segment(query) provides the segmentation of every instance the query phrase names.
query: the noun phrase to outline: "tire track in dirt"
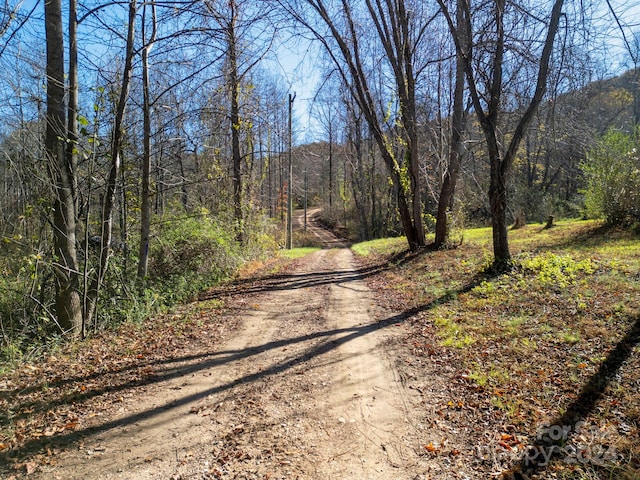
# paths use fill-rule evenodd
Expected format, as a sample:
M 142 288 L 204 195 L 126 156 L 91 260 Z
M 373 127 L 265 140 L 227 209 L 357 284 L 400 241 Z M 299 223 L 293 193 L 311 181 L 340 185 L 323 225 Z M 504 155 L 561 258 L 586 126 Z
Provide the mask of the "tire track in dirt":
M 268 284 L 249 286 L 247 294 L 231 299 L 242 325 L 230 340 L 196 360 L 173 366 L 173 371 L 158 369 L 158 382 L 124 394 L 121 409 L 108 418 L 93 418 L 93 430 L 73 449 L 62 454 L 55 465 L 44 467 L 35 478 L 86 479 L 309 479 L 416 479 L 418 442 L 408 420 L 407 403 L 411 403 L 382 347 L 386 337 L 394 334 L 392 321 L 379 314 L 361 273 L 355 268 L 352 252 L 345 248 L 318 251 L 302 260 L 295 271 Z
M 330 394 L 324 397 L 319 410 L 331 427 L 327 429 L 328 443 L 323 449 L 325 455 L 316 478 L 346 479 L 367 479 L 413 478 L 413 473 L 406 470 L 414 457 L 411 445 L 407 443 L 409 431 L 407 421 L 406 396 L 398 377 L 380 348 L 387 334 L 377 326 L 373 319 L 373 306 L 370 292 L 363 279 L 357 277 L 331 283 L 329 291 L 329 302 L 326 317 L 332 329 L 348 331 L 359 328 L 357 335 L 346 333 L 335 338 L 339 341 L 344 340 L 331 354 L 330 361 L 323 366 L 324 374 L 332 379 L 332 388 Z M 348 249 L 332 250 L 336 271 L 354 271 L 352 255 Z

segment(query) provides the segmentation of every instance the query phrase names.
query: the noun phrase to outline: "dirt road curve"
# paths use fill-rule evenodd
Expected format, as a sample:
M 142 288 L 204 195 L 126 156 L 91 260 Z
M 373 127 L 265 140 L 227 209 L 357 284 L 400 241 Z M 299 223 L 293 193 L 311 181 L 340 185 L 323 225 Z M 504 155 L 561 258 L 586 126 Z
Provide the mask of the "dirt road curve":
M 361 272 L 355 268 L 350 249 L 325 249 L 303 259 L 293 273 L 267 282 L 248 286 L 231 301 L 242 326 L 222 345 L 213 346 L 210 353 L 178 365 L 168 363 L 160 373 L 164 380 L 123 395 L 122 408 L 111 418 L 96 418 L 94 433 L 59 457 L 56 465 L 46 467 L 32 477 L 70 479 L 347 479 L 425 479 L 419 425 L 412 424 L 411 390 L 405 390 L 385 353 L 385 339 L 399 330 L 396 318 L 377 309 Z M 340 243 L 321 232 L 332 244 Z
M 335 236 L 329 231 L 323 228 L 319 220 L 321 209 L 319 208 L 308 209 L 307 216 L 307 230 L 312 233 L 321 240 L 325 248 L 345 248 L 349 246 L 348 242 Z M 298 228 L 304 228 L 304 215 L 299 213 L 295 219 L 295 226 Z

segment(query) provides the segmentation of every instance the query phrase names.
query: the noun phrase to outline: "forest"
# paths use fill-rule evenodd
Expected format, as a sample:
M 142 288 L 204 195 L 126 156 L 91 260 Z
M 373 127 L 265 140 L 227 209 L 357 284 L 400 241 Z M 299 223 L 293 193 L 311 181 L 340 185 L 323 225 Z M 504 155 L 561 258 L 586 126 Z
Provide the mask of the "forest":
M 126 321 L 136 321 L 196 296 L 198 292 L 231 275 L 242 264 L 286 247 L 314 245 L 313 236 L 291 229 L 292 209 L 321 207 L 324 224 L 352 241 L 404 235 L 409 250 L 452 248 L 464 241 L 465 227 L 491 225 L 493 234 L 493 266 L 498 272 L 510 269 L 509 228 L 562 218 L 599 218 L 610 224 L 636 230 L 640 217 L 638 154 L 640 113 L 640 33 L 636 6 L 622 2 L 515 2 L 500 0 L 466 2 L 274 0 L 80 2 L 4 0 L 0 20 L 0 175 L 2 182 L 0 229 L 0 326 L 2 359 L 17 358 L 63 339 L 85 337 Z M 307 103 L 312 125 L 302 125 L 289 79 L 276 67 L 288 44 L 307 52 L 314 69 L 313 101 Z
M 640 479 L 640 8 L 633 0 L 177 0 L 3 0 L 0 4 L 0 474 L 1 478 L 253 479 L 414 479 L 591 480 Z

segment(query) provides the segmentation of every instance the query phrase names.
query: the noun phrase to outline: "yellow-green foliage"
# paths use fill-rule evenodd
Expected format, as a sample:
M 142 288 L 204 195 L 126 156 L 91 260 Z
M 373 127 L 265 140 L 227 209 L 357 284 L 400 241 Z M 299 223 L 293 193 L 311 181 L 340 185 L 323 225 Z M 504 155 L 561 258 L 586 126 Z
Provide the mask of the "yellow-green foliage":
M 291 259 L 295 259 L 300 258 L 320 250 L 320 248 L 316 247 L 301 247 L 299 248 L 295 248 L 288 250 L 287 249 L 279 251 L 279 255 L 285 258 Z
M 179 218 L 165 222 L 162 229 L 157 236 L 156 242 L 152 244 L 152 251 L 150 265 L 150 270 L 154 276 L 164 277 L 189 273 L 215 274 L 223 277 L 229 274 L 239 265 L 241 257 L 240 249 L 234 237 L 233 229 L 208 216 Z
M 540 283 L 544 285 L 557 285 L 561 287 L 565 287 L 576 283 L 578 274 L 584 274 L 589 275 L 594 273 L 596 269 L 595 263 L 589 258 L 577 261 L 570 256 L 566 255 L 559 255 L 552 252 L 546 252 L 543 254 L 534 255 L 530 254 L 524 254 L 519 257 L 520 266 L 526 271 L 535 272 Z

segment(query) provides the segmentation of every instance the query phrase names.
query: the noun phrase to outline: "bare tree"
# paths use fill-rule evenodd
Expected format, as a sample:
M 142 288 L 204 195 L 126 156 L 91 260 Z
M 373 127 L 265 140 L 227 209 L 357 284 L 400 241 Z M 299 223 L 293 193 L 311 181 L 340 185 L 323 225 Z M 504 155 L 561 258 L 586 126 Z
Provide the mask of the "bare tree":
M 418 172 L 418 147 L 415 92 L 416 84 L 415 58 L 416 47 L 426 28 L 425 23 L 418 26 L 414 23 L 420 17 L 407 8 L 404 0 L 386 1 L 386 2 L 366 0 L 365 11 L 370 21 L 385 54 L 384 62 L 393 80 L 393 91 L 398 108 L 396 130 L 400 132 L 402 149 L 398 155 L 389 134 L 390 130 L 385 123 L 386 112 L 379 107 L 379 99 L 373 97 L 374 90 L 370 84 L 363 46 L 362 32 L 351 3 L 346 0 L 341 0 L 339 8 L 322 0 L 308 0 L 304 2 L 326 28 L 326 32 L 311 18 L 305 18 L 299 6 L 280 2 L 292 15 L 322 43 L 357 103 L 377 143 L 396 188 L 398 210 L 409 247 L 413 250 L 426 245 L 422 216 L 421 191 Z M 411 6 L 417 9 L 419 4 L 415 3 Z
M 113 214 L 118 178 L 121 166 L 121 155 L 124 132 L 123 125 L 133 67 L 134 49 L 134 40 L 137 9 L 137 0 L 128 0 L 128 22 L 125 59 L 122 75 L 122 83 L 118 100 L 117 99 L 110 149 L 110 166 L 102 208 L 101 223 L 101 240 L 99 262 L 96 272 L 89 288 L 88 301 L 85 312 L 85 321 L 89 322 L 95 315 L 98 302 L 99 292 L 107 270 L 111 253 Z
M 506 43 L 505 18 L 507 7 L 516 8 L 516 5 L 508 5 L 506 0 L 493 0 L 490 4 L 491 11 L 482 22 L 475 22 L 475 15 L 480 15 L 482 10 L 472 9 L 470 2 L 464 2 L 464 36 L 460 36 L 452 16 L 444 0 L 438 0 L 456 43 L 457 52 L 464 60 L 464 67 L 470 94 L 476 115 L 485 138 L 490 166 L 490 177 L 489 198 L 492 218 L 494 265 L 498 270 L 508 268 L 511 260 L 507 231 L 507 178 L 515 159 L 521 142 L 545 94 L 550 62 L 562 12 L 563 0 L 555 0 L 545 23 L 546 33 L 542 42 L 543 47 L 539 59 L 534 89 L 528 104 L 524 107 L 506 148 L 502 150 L 499 134 L 499 123 L 504 102 L 503 93 L 504 87 Z M 477 32 L 473 28 L 482 28 L 480 34 L 485 42 L 493 46 L 489 52 L 483 52 L 475 48 L 472 41 L 465 42 L 465 38 L 472 39 Z M 523 13 L 518 6 L 518 15 Z
M 61 0 L 50 0 L 45 3 L 45 21 L 47 48 L 47 103 L 45 145 L 51 177 L 54 187 L 54 209 L 53 213 L 54 247 L 54 266 L 56 282 L 56 315 L 61 328 L 75 336 L 81 333 L 82 326 L 82 311 L 79 290 L 79 277 L 76 244 L 76 215 L 74 195 L 74 171 L 65 153 L 65 145 L 67 136 L 66 127 L 64 41 Z
M 140 241 L 139 248 L 138 277 L 146 277 L 148 270 L 150 231 L 150 217 L 151 213 L 150 190 L 151 162 L 151 98 L 149 74 L 149 52 L 153 47 L 157 33 L 156 10 L 155 1 L 143 4 L 142 33 L 144 45 L 142 50 L 143 112 L 144 121 L 143 130 L 143 151 L 141 189 Z M 151 11 L 151 33 L 148 41 L 146 37 L 146 12 L 149 7 Z
M 441 187 L 438 203 L 436 218 L 434 248 L 440 248 L 445 244 L 449 231 L 449 217 L 452 207 L 456 185 L 461 165 L 462 150 L 462 135 L 465 127 L 464 102 L 465 70 L 464 59 L 460 51 L 466 51 L 468 40 L 465 34 L 465 10 L 463 6 L 463 0 L 456 0 L 456 31 L 461 48 L 456 53 L 455 80 L 453 96 L 453 108 L 451 118 L 451 128 L 449 144 L 449 157 Z
M 2 44 L 0 44 L 0 58 L 3 55 L 8 45 L 14 37 L 33 15 L 39 7 L 39 1 L 34 2 L 30 11 L 25 15 L 21 16 L 19 13 L 24 3 L 24 0 L 10 2 L 9 0 L 4 0 L 4 5 L 0 10 L 0 38 L 5 37 Z
M 228 116 L 231 145 L 233 192 L 233 206 L 238 240 L 244 243 L 244 218 L 243 207 L 245 203 L 243 199 L 245 192 L 243 164 L 243 158 L 250 154 L 250 132 L 246 131 L 252 123 L 245 120 L 242 115 L 244 91 L 248 90 L 246 82 L 251 72 L 264 56 L 270 48 L 269 33 L 265 29 L 266 37 L 257 42 L 255 36 L 260 29 L 257 25 L 267 17 L 266 10 L 260 9 L 261 5 L 240 0 L 230 0 L 223 2 L 210 0 L 205 3 L 204 18 L 212 18 L 222 38 L 222 48 L 225 65 L 226 87 L 228 94 Z M 241 143 L 243 132 L 247 140 L 246 148 L 242 148 Z

